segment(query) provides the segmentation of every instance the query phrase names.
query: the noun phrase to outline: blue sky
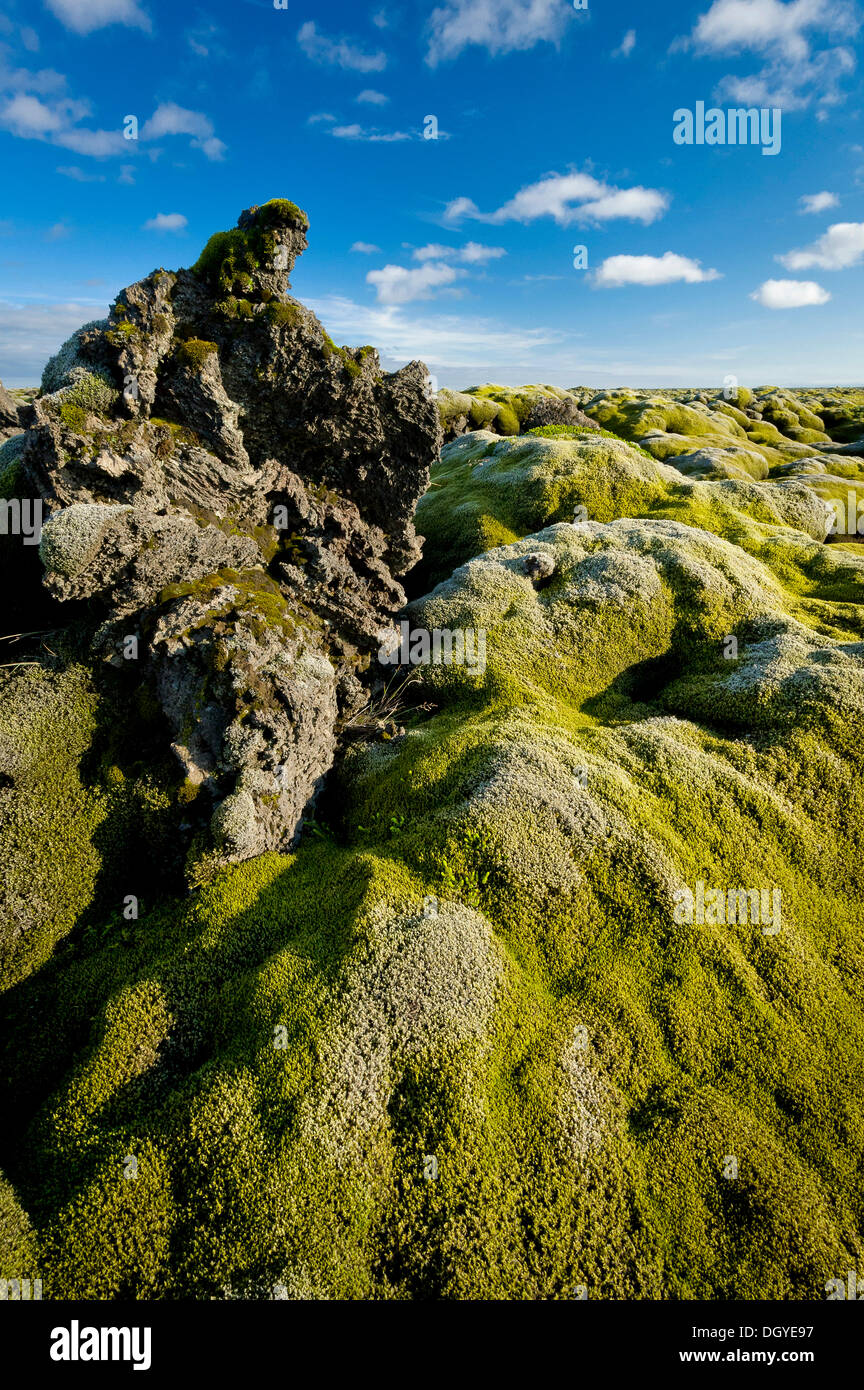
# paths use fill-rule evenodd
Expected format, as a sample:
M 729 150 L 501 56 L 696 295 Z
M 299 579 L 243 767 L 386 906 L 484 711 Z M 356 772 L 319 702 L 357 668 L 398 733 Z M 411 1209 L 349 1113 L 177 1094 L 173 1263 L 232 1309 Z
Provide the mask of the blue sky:
M 352 2 L 228 0 L 202 5 L 154 0 L 0 0 L 0 378 L 12 386 L 36 383 L 46 358 L 81 321 L 101 316 L 117 291 L 155 268 L 192 264 L 210 232 L 234 225 L 241 208 L 280 195 L 296 200 L 311 217 L 310 245 L 292 276 L 293 293 L 312 306 L 338 342 L 376 344 L 387 367 L 421 357 L 442 386 L 545 381 L 557 385 L 720 385 L 728 374 L 749 385 L 864 382 L 864 130 L 859 67 L 862 11 L 850 0 L 712 0 L 648 5 L 626 0 L 479 0 Z M 780 153 L 766 156 L 759 145 L 676 144 L 674 112 L 753 107 L 782 111 Z M 573 268 L 575 246 L 587 247 L 587 268 Z M 123 137 L 128 116 L 137 121 L 137 140 Z

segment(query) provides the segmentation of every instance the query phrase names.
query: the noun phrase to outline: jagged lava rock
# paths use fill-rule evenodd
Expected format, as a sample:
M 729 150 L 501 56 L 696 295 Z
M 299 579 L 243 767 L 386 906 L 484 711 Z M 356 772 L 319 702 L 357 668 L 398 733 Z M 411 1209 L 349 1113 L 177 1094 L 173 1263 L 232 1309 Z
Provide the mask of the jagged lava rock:
M 334 756 L 340 721 L 362 704 L 370 655 L 405 595 L 398 581 L 421 554 L 411 518 L 441 444 L 441 430 L 425 367 L 417 361 L 392 374 L 382 372 L 376 350 L 337 348 L 312 312 L 288 295 L 291 268 L 306 246 L 307 217 L 291 202 L 276 200 L 243 212 L 235 229 L 213 235 L 193 268 L 171 273 L 161 269 L 119 293 L 107 320 L 84 325 L 48 364 L 30 418 L 21 467 L 49 509 L 41 546 L 47 585 L 58 599 L 93 599 L 102 620 L 94 634 L 94 651 L 122 668 L 129 635 L 135 635 L 172 731 L 173 745 L 192 787 L 203 791 L 211 854 L 221 861 L 290 846 Z

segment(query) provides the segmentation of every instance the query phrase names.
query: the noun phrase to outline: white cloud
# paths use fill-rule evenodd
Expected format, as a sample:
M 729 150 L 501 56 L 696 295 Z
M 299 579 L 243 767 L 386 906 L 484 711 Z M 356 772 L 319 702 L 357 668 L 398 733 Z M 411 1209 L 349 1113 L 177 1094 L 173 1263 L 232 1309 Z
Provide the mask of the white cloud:
M 483 264 L 488 261 L 501 258 L 507 254 L 504 248 L 484 245 L 476 242 L 468 242 L 460 249 L 459 258 L 464 264 Z
M 385 94 L 373 89 L 365 89 L 357 95 L 356 102 L 380 106 L 388 104 L 390 98 Z
M 115 23 L 148 31 L 152 30 L 150 18 L 133 0 L 44 0 L 47 6 L 66 28 L 80 35 L 86 35 L 98 29 Z
M 636 40 L 636 30 L 630 29 L 625 34 L 619 46 L 613 51 L 612 56 L 615 57 L 626 58 L 631 54 L 635 46 Z
M 90 113 L 90 103 L 65 95 L 65 77 L 51 70 L 30 73 L 22 69 L 11 71 L 0 68 L 0 87 L 6 94 L 0 113 L 0 126 L 18 138 L 42 140 L 81 155 L 99 159 L 133 152 L 134 142 L 125 140 L 122 130 L 93 129 L 80 124 Z M 145 142 L 168 135 L 181 134 L 190 136 L 192 145 L 201 149 L 210 160 L 221 159 L 226 147 L 214 134 L 212 123 L 203 113 L 185 110 L 174 103 L 162 103 L 140 130 L 140 139 Z
M 448 0 L 445 4 L 433 10 L 428 23 L 429 45 L 426 60 L 432 67 L 444 60 L 455 58 L 470 45 L 482 46 L 492 55 L 529 49 L 541 42 L 558 43 L 574 13 L 573 7 L 564 0 Z
M 553 362 L 560 364 L 558 353 L 563 334 L 542 328 L 526 329 L 516 325 L 451 314 L 417 315 L 397 305 L 362 305 L 345 298 L 333 296 L 308 302 L 310 307 L 339 341 L 376 344 L 388 370 L 415 359 L 423 361 L 438 374 L 447 371 L 464 374 L 462 380 L 493 379 L 508 375 L 516 382 L 546 378 L 537 362 L 544 349 L 551 349 L 544 370 L 551 370 Z
M 307 124 L 311 125 L 321 123 L 336 123 L 337 117 L 331 113 L 323 112 L 313 114 L 308 117 Z
M 554 174 L 523 188 L 509 201 L 492 213 L 482 213 L 472 200 L 463 196 L 452 201 L 445 210 L 445 220 L 455 223 L 468 218 L 492 224 L 499 224 L 508 221 L 530 222 L 544 216 L 551 216 L 561 227 L 576 222 L 601 222 L 623 217 L 649 224 L 665 213 L 670 201 L 668 195 L 642 186 L 622 190 L 604 184 L 587 174 L 572 173 L 567 175 Z
M 824 191 L 816 194 L 802 196 L 799 200 L 800 206 L 799 211 L 803 213 L 819 213 L 835 207 L 839 205 L 839 197 L 835 193 Z
M 784 112 L 805 109 L 816 100 L 818 106 L 817 119 L 826 120 L 829 109 L 840 104 L 845 99 L 841 89 L 841 79 L 855 69 L 855 55 L 849 48 L 837 47 L 817 54 L 810 58 L 793 61 L 779 59 L 771 62 L 759 73 L 744 77 L 726 76 L 718 85 L 717 91 L 720 99 L 739 104 L 781 108 Z
M 355 140 L 374 143 L 380 142 L 387 143 L 399 142 L 412 139 L 411 133 L 399 131 L 384 132 L 364 127 L 357 123 L 353 123 L 348 125 L 332 127 L 329 133 L 336 138 Z
M 853 6 L 834 0 L 758 0 L 714 0 L 708 11 L 700 17 L 688 41 L 696 50 L 717 55 L 737 51 L 770 52 L 779 48 L 789 57 L 797 59 L 809 56 L 810 44 L 805 31 L 815 29 L 834 34 L 851 35 L 857 30 L 858 22 Z
M 361 241 L 356 241 L 350 248 L 351 252 L 363 254 L 374 254 L 380 252 L 381 248 L 374 244 Z
M 192 145 L 202 150 L 209 160 L 218 160 L 223 157 L 226 147 L 223 142 L 215 137 L 213 124 L 206 114 L 184 108 L 173 102 L 159 104 L 153 115 L 140 130 L 140 138 L 145 141 L 160 139 L 166 136 L 181 135 L 190 136 Z
M 374 26 L 380 29 L 386 29 L 389 24 L 388 16 L 386 10 L 382 9 L 372 14 L 371 19 Z
M 800 270 L 816 267 L 828 270 L 840 270 L 859 264 L 864 256 L 864 223 L 837 223 L 828 228 L 827 232 L 808 247 L 792 251 L 776 258 L 787 270 Z
M 91 130 L 76 124 L 90 111 L 87 103 L 63 97 L 46 102 L 31 93 L 17 92 L 0 110 L 0 126 L 18 138 L 43 140 L 81 154 L 103 157 L 121 152 L 125 143 L 120 131 Z
M 682 281 L 686 283 L 702 283 L 720 278 L 720 273 L 715 269 L 704 270 L 699 261 L 667 251 L 663 256 L 657 257 L 649 255 L 618 255 L 610 257 L 603 261 L 596 271 L 594 282 L 599 288 L 610 288 L 628 285 L 657 286 Z
M 830 294 L 816 282 L 810 281 L 782 280 L 767 280 L 754 292 L 750 295 L 751 299 L 772 310 L 787 309 L 823 305 L 831 298 Z
M 489 246 L 470 241 L 461 247 L 449 247 L 434 243 L 415 249 L 412 254 L 414 259 L 420 261 L 454 259 L 464 264 L 481 265 L 488 261 L 501 258 L 507 254 L 505 248 Z
M 29 94 L 19 93 L 11 99 L 0 113 L 0 123 L 14 135 L 24 138 L 44 138 L 61 130 L 65 121 L 59 110 L 55 110 L 44 103 L 37 97 Z
M 441 260 L 454 255 L 457 248 L 447 247 L 443 245 L 434 243 L 430 243 L 422 247 L 416 248 L 412 253 L 413 259 L 420 261 L 435 260 Z
M 143 229 L 160 232 L 174 232 L 184 230 L 188 225 L 188 220 L 183 214 L 177 213 L 164 214 L 160 213 L 143 224 Z
M 334 65 L 344 69 L 362 72 L 383 71 L 387 63 L 386 54 L 382 51 L 370 53 L 344 39 L 334 40 L 318 32 L 316 24 L 312 21 L 306 21 L 297 33 L 297 41 L 303 51 L 310 60 L 323 64 Z
M 578 220 L 601 222 L 616 219 L 627 219 L 641 222 L 647 225 L 654 221 L 665 212 L 669 204 L 668 196 L 655 190 L 637 186 L 630 189 L 613 190 L 578 209 Z
M 753 53 L 767 60 L 761 72 L 744 77 L 726 76 L 719 84 L 718 93 L 736 102 L 781 107 L 784 111 L 805 108 L 815 99 L 823 109 L 841 102 L 840 79 L 855 68 L 854 52 L 840 46 L 813 53 L 814 40 L 833 41 L 854 36 L 860 23 L 855 4 L 842 0 L 716 0 L 702 15 L 688 37 L 673 44 L 673 48 L 689 48 L 702 55 L 716 57 Z
M 71 230 L 68 225 L 62 222 L 57 222 L 51 226 L 45 234 L 45 239 L 50 242 L 66 239 L 71 234 Z
M 388 265 L 379 270 L 367 272 L 366 280 L 376 288 L 378 303 L 393 305 L 406 303 L 420 299 L 432 299 L 434 291 L 450 286 L 458 279 L 466 276 L 467 272 L 445 264 L 430 262 L 416 268 L 408 268 L 396 265 Z

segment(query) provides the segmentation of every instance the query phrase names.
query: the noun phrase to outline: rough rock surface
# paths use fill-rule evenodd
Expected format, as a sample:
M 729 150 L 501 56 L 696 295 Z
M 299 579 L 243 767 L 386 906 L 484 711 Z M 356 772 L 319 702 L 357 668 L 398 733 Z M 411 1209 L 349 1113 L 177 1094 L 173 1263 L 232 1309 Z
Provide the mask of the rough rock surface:
M 100 619 L 94 649 L 119 668 L 138 659 L 159 693 L 180 762 L 196 797 L 201 843 L 219 860 L 289 847 L 333 757 L 340 722 L 362 703 L 364 674 L 382 628 L 405 600 L 398 580 L 421 553 L 411 518 L 440 445 L 440 427 L 425 368 L 415 361 L 394 374 L 383 373 L 374 348 L 338 349 L 312 313 L 288 295 L 289 272 L 306 245 L 306 215 L 284 199 L 243 211 L 236 229 L 212 236 L 194 267 L 174 273 L 158 270 L 120 293 L 107 320 L 84 325 L 47 365 L 21 455 L 23 474 L 48 508 L 41 546 L 47 586 L 55 598 L 88 600 Z
M 21 429 L 20 409 L 19 404 L 0 381 L 0 443 Z

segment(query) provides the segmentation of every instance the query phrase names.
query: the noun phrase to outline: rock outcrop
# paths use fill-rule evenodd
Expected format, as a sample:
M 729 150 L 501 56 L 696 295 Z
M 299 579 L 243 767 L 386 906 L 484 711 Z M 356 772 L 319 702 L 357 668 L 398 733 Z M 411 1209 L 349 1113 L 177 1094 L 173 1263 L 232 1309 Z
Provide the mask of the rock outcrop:
M 19 404 L 0 380 L 0 442 L 4 441 L 21 430 L 21 410 Z
M 58 599 L 87 599 L 99 617 L 93 648 L 119 669 L 136 660 L 158 692 L 198 812 L 199 848 L 223 861 L 290 846 L 333 758 L 340 722 L 363 704 L 370 656 L 405 596 L 398 581 L 421 554 L 412 519 L 442 437 L 425 367 L 416 361 L 393 374 L 383 373 L 374 348 L 337 348 L 312 312 L 288 295 L 290 271 L 307 244 L 308 219 L 293 203 L 276 200 L 243 212 L 235 229 L 213 235 L 193 268 L 171 273 L 161 269 L 119 293 L 107 319 L 83 326 L 47 365 L 21 456 L 23 474 L 47 508 L 41 548 L 48 588 Z

